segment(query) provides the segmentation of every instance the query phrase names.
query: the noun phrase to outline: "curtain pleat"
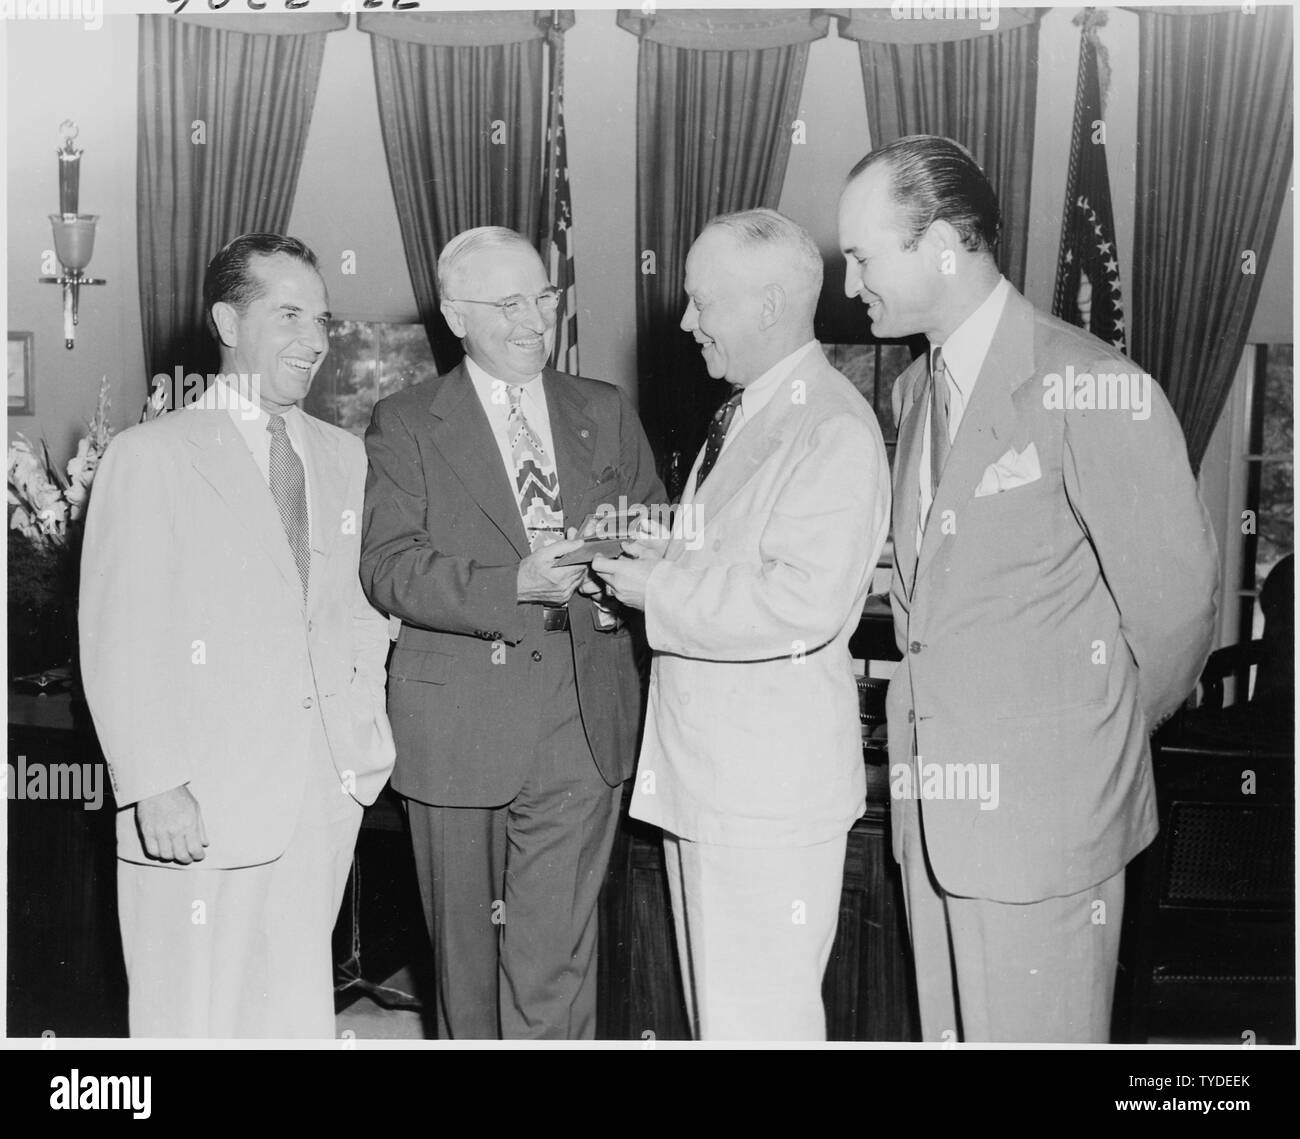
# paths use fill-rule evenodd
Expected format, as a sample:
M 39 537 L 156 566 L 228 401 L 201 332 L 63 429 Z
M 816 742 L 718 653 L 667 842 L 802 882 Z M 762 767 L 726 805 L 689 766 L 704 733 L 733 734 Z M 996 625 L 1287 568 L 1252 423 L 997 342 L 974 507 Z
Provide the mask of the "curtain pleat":
M 678 328 L 685 302 L 682 288 L 687 251 L 704 224 L 718 213 L 779 204 L 808 56 L 808 42 L 754 50 L 700 50 L 670 46 L 643 36 L 639 47 L 637 116 L 638 357 L 640 411 L 648 436 L 664 465 L 675 451 L 684 470 L 701 444 L 709 417 L 728 392 L 725 385 L 709 378 L 695 343 Z
M 502 225 L 518 231 L 536 243 L 540 240 L 543 90 L 543 39 L 486 46 L 437 46 L 373 33 L 371 42 L 384 144 L 412 287 L 440 371 L 454 367 L 464 353 L 440 314 L 436 282 L 436 259 L 443 246 L 461 230 L 484 225 Z
M 997 256 L 999 267 L 1016 288 L 1023 291 L 1027 249 L 1034 127 L 1037 87 L 1038 25 L 1036 20 L 994 33 L 927 43 L 882 42 L 863 39 L 859 45 L 872 147 L 879 147 L 908 134 L 936 134 L 954 139 L 969 149 L 988 177 L 999 199 L 1003 225 Z
M 1253 12 L 1171 14 L 1160 9 L 1138 9 L 1142 82 L 1139 89 L 1132 356 L 1162 384 L 1183 427 L 1193 468 L 1198 469 L 1242 354 L 1288 184 L 1293 155 L 1292 20 L 1290 8 L 1261 5 Z
M 137 180 L 140 295 L 145 358 L 151 373 L 215 372 L 219 365 L 218 351 L 205 331 L 201 285 L 208 260 L 232 237 L 251 231 L 283 232 L 288 223 L 318 84 L 327 31 L 298 34 L 249 34 L 222 30 L 163 15 L 141 16 Z

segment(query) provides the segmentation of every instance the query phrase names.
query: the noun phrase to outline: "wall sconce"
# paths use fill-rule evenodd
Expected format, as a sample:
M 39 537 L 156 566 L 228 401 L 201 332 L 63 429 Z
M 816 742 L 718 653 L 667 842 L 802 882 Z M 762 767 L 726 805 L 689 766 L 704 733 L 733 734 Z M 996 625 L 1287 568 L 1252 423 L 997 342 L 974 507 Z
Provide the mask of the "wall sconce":
M 74 141 L 79 131 L 73 122 L 66 120 L 59 126 L 64 133 L 63 145 L 57 152 L 59 167 L 60 213 L 50 215 L 56 255 L 63 271 L 58 277 L 39 277 L 40 283 L 53 283 L 62 285 L 65 347 L 72 350 L 75 339 L 74 328 L 78 322 L 79 292 L 82 285 L 105 285 L 107 280 L 85 276 L 85 271 L 92 256 L 97 215 L 78 214 L 79 170 L 82 151 L 74 148 Z

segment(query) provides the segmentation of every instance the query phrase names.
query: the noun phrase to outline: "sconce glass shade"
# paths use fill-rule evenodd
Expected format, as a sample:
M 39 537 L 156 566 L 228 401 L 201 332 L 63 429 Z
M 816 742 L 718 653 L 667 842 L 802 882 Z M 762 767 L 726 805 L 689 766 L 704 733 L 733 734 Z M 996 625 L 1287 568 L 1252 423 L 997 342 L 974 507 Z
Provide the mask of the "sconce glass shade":
M 66 215 L 54 214 L 49 216 L 51 222 L 56 253 L 60 263 L 67 270 L 79 272 L 87 267 L 92 257 L 96 224 L 99 215 Z

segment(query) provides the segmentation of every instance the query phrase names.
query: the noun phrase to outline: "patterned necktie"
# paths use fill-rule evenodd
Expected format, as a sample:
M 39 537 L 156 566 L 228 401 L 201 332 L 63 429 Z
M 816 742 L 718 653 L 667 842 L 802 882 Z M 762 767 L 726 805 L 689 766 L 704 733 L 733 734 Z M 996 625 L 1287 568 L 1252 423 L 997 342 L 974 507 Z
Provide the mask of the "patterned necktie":
M 271 436 L 269 458 L 269 482 L 301 581 L 304 601 L 307 601 L 310 566 L 309 524 L 303 464 L 289 440 L 284 418 L 277 414 L 270 414 L 267 429 Z
M 950 448 L 949 421 L 948 417 L 950 394 L 948 377 L 941 349 L 935 348 L 932 361 L 931 408 L 931 500 L 937 493 Z
M 540 438 L 527 421 L 521 406 L 522 386 L 512 385 L 508 387 L 509 405 L 507 432 L 515 468 L 515 485 L 517 501 L 531 549 L 537 551 L 546 538 L 554 539 L 564 537 L 564 516 L 556 469 Z
M 736 388 L 733 393 L 715 412 L 709 426 L 704 451 L 704 455 L 696 477 L 696 492 L 701 487 L 717 461 L 727 434 L 743 395 L 743 388 Z

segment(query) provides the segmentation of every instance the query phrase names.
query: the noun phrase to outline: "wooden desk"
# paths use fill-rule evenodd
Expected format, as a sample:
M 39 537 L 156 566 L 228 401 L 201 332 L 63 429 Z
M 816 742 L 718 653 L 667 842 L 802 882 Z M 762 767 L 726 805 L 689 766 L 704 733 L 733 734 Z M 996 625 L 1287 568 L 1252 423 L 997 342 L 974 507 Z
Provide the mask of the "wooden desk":
M 8 832 L 8 880 L 7 1033 L 11 1036 L 125 1036 L 127 1031 L 125 978 L 116 913 L 115 804 L 107 772 L 84 706 L 75 704 L 67 694 L 32 696 L 10 693 L 8 763 L 19 773 L 21 765 L 90 764 L 97 772 L 103 799 L 96 810 L 81 800 L 18 797 L 20 788 L 14 784 L 7 806 Z

